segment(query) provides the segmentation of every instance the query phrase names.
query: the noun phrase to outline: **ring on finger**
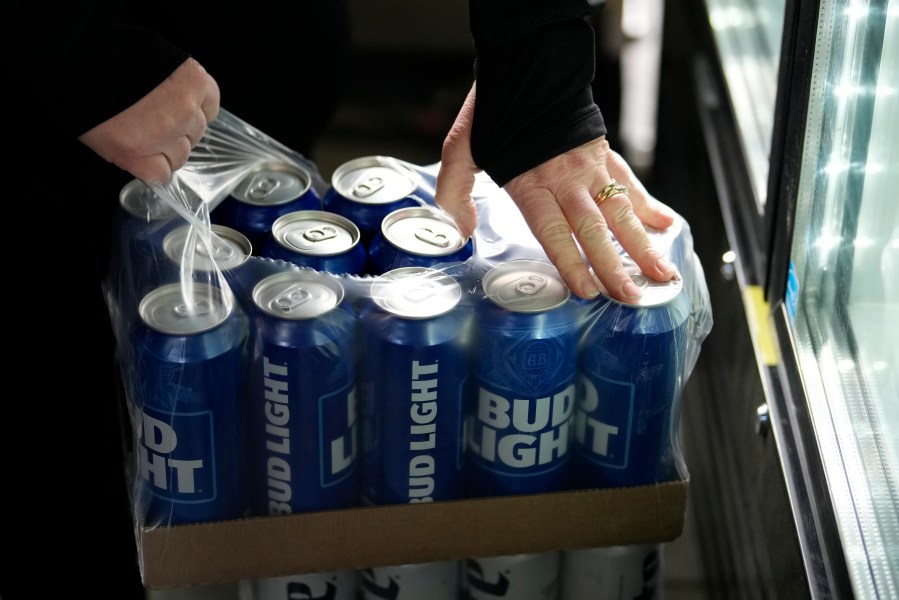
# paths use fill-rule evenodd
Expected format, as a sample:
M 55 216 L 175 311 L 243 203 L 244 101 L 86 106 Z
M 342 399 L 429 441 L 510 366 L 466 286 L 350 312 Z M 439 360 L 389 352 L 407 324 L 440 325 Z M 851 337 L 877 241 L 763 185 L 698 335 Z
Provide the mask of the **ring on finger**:
M 610 183 L 603 188 L 594 198 L 594 202 L 599 206 L 610 197 L 617 194 L 623 194 L 629 197 L 629 191 L 627 187 L 617 182 L 613 179 Z

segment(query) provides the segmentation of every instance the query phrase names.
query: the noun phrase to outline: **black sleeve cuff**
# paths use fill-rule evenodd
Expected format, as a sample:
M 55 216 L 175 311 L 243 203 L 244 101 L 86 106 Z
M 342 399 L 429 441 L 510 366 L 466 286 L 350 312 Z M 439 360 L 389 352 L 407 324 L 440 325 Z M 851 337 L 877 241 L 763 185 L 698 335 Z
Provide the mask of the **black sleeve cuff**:
M 475 36 L 478 53 L 476 65 L 477 92 L 471 146 L 474 160 L 500 187 L 516 176 L 554 157 L 607 133 L 601 113 L 593 100 L 591 84 L 595 67 L 595 45 L 593 29 L 583 17 L 575 17 L 545 23 L 497 43 L 491 38 Z

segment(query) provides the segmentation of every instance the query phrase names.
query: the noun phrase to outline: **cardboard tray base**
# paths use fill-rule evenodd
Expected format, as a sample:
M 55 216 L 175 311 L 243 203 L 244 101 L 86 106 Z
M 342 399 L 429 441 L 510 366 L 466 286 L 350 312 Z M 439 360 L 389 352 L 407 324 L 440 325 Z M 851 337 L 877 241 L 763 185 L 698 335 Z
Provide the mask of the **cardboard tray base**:
M 144 586 L 150 588 L 174 588 L 235 582 L 246 579 L 456 559 L 633 544 L 670 542 L 681 535 L 685 515 L 688 481 L 684 480 L 630 488 L 581 490 L 541 494 L 360 508 L 143 529 L 138 532 Z

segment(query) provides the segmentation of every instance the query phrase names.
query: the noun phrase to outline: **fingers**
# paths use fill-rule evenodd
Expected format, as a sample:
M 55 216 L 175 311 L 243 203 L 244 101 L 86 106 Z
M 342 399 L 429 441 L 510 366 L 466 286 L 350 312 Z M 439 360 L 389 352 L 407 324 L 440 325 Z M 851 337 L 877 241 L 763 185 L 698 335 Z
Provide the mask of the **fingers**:
M 449 132 L 446 137 L 442 148 L 441 163 L 437 177 L 435 193 L 435 202 L 454 219 L 461 233 L 466 236 L 472 235 L 476 227 L 477 215 L 476 208 L 471 196 L 475 181 L 475 175 L 481 171 L 475 164 L 471 154 L 470 142 L 471 128 L 474 107 L 475 89 L 473 85 Z
M 610 176 L 627 187 L 629 191 L 629 197 L 635 214 L 642 222 L 658 229 L 664 229 L 673 224 L 675 215 L 671 209 L 653 197 L 646 189 L 642 182 L 638 179 L 622 156 L 618 153 L 610 149 L 607 154 L 606 167 Z
M 640 219 L 635 212 L 628 195 L 620 193 L 610 197 L 598 207 L 610 230 L 631 259 L 637 264 L 645 275 L 658 281 L 666 281 L 674 275 L 675 267 L 661 256 L 659 252 L 652 244 Z M 639 296 L 629 276 L 623 269 L 620 256 L 616 256 L 617 262 L 611 267 L 597 264 L 592 257 L 594 246 L 588 242 L 585 246 L 585 252 L 597 275 L 614 298 L 621 300 L 636 300 Z M 607 259 L 607 253 L 603 252 L 601 260 Z
M 595 249 L 593 260 L 603 264 L 605 269 L 611 269 L 616 261 L 620 266 L 620 260 L 603 221 L 595 218 L 597 211 L 582 188 L 580 195 L 554 190 L 545 184 L 548 175 L 541 166 L 510 181 L 504 188 L 515 203 L 535 237 L 572 292 L 583 298 L 592 298 L 599 294 L 599 289 L 582 255 L 576 237 L 587 242 Z
M 83 134 L 79 139 L 106 160 L 115 164 L 138 178 L 148 182 L 168 183 L 173 172 L 181 168 L 188 160 L 192 149 L 205 134 L 209 123 L 218 115 L 220 96 L 218 84 L 195 59 L 188 59 L 164 81 L 133 105 Z
M 653 246 L 644 226 L 644 216 L 654 227 L 665 228 L 673 222 L 674 212 L 651 197 L 623 160 L 618 157 L 607 161 L 612 154 L 605 139 L 601 138 L 556 157 L 509 182 L 505 188 L 522 213 L 531 230 L 572 292 L 583 298 L 592 298 L 598 294 L 597 279 L 610 297 L 624 302 L 637 300 L 642 294 L 623 266 L 622 249 L 638 265 L 646 276 L 664 282 L 674 275 L 675 269 Z M 625 187 L 611 187 L 605 198 L 597 198 L 614 180 Z

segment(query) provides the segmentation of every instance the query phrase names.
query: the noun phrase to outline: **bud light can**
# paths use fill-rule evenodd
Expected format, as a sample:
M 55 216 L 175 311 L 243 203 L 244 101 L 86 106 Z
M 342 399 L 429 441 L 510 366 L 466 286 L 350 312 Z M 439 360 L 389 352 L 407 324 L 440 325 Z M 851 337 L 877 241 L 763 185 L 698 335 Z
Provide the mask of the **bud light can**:
M 391 157 L 379 156 L 369 156 L 351 160 L 337 167 L 332 176 L 331 185 L 325 194 L 323 201 L 324 209 L 347 217 L 359 227 L 364 245 L 368 245 L 374 235 L 379 231 L 382 219 L 392 211 L 403 207 L 422 206 L 428 201 L 419 194 L 418 175 L 400 161 Z
M 435 562 L 360 569 L 359 580 L 363 600 L 458 600 L 460 592 L 460 570 L 458 561 Z
M 171 231 L 163 241 L 163 251 L 169 262 L 167 282 L 182 281 L 186 277 L 214 285 L 229 287 L 244 309 L 248 308 L 250 295 L 254 286 L 262 277 L 252 256 L 252 245 L 247 237 L 235 229 L 221 225 L 213 225 L 207 230 L 188 225 L 184 225 Z M 191 246 L 193 251 L 186 251 Z
M 463 468 L 464 456 L 464 404 L 469 383 L 470 335 L 472 312 L 461 305 L 462 288 L 453 277 L 440 271 L 419 267 L 408 267 L 390 271 L 372 285 L 370 305 L 362 309 L 362 344 L 363 498 L 370 504 L 412 503 L 456 499 L 464 494 Z
M 451 218 L 438 208 L 424 206 L 402 208 L 389 213 L 382 221 L 380 229 L 375 235 L 369 245 L 369 259 L 371 274 L 380 274 L 394 269 L 413 266 L 426 267 L 433 267 L 442 263 L 463 262 L 472 256 L 473 243 L 469 237 L 463 236 Z
M 534 260 L 512 260 L 493 267 L 484 274 L 482 284 L 485 296 L 479 305 L 475 351 L 476 390 L 468 421 L 468 449 L 466 467 L 469 493 L 474 496 L 528 494 L 563 490 L 569 487 L 569 457 L 570 423 L 575 397 L 579 310 L 557 270 L 550 264 Z
M 278 515 L 355 506 L 358 497 L 356 403 L 354 360 L 355 316 L 345 308 L 343 287 L 334 275 L 310 270 L 289 270 L 262 279 L 252 292 L 256 309 L 253 313 L 250 344 L 252 354 L 249 381 L 248 407 L 251 444 L 250 497 L 253 515 Z
M 634 599 L 659 600 L 663 597 L 663 544 L 648 544 L 606 547 L 568 551 L 563 552 L 562 583 L 562 597 L 566 600 L 591 600 L 599 598 L 611 600 L 630 600 Z
M 468 559 L 465 563 L 466 568 L 463 583 L 465 593 L 464 600 L 560 600 L 561 552 L 555 551 L 542 553 L 524 554 Z
M 141 180 L 135 179 L 127 183 L 119 193 L 119 204 L 114 224 L 116 234 L 113 240 L 113 249 L 108 278 L 123 309 L 129 316 L 136 316 L 138 304 L 145 294 L 164 282 L 163 273 L 165 262 L 162 252 L 162 243 L 165 236 L 181 222 L 176 211 Z
M 147 294 L 139 305 L 140 321 L 132 331 L 134 401 L 131 406 L 138 485 L 137 511 L 147 526 L 180 524 L 238 518 L 246 515 L 246 429 L 244 397 L 244 354 L 247 331 L 245 319 L 238 318 L 233 300 L 227 290 L 197 282 L 184 285 L 180 283 L 163 285 Z
M 321 210 L 321 199 L 312 184 L 312 174 L 297 165 L 277 162 L 266 162 L 256 166 L 242 178 L 229 195 L 211 212 L 210 217 L 213 223 L 225 225 L 237 230 L 246 235 L 254 248 L 261 248 L 270 234 L 272 225 L 277 218 L 287 213 L 299 210 Z
M 687 323 L 691 310 L 690 301 L 679 276 L 665 282 L 657 282 L 643 275 L 636 265 L 624 267 L 644 294 L 637 303 L 622 303 L 601 295 L 589 310 L 580 344 L 580 370 L 577 405 L 574 418 L 574 487 L 620 487 L 658 483 L 676 478 L 680 449 L 677 433 L 680 399 L 683 384 Z
M 238 586 L 238 596 L 240 600 L 357 600 L 357 573 L 353 570 L 338 571 L 256 579 L 257 580 L 242 580 Z
M 273 223 L 271 233 L 262 249 L 262 256 L 291 262 L 299 266 L 337 274 L 362 275 L 365 271 L 368 257 L 365 247 L 361 242 L 359 229 L 352 221 L 340 215 L 326 211 L 306 210 L 284 214 Z

